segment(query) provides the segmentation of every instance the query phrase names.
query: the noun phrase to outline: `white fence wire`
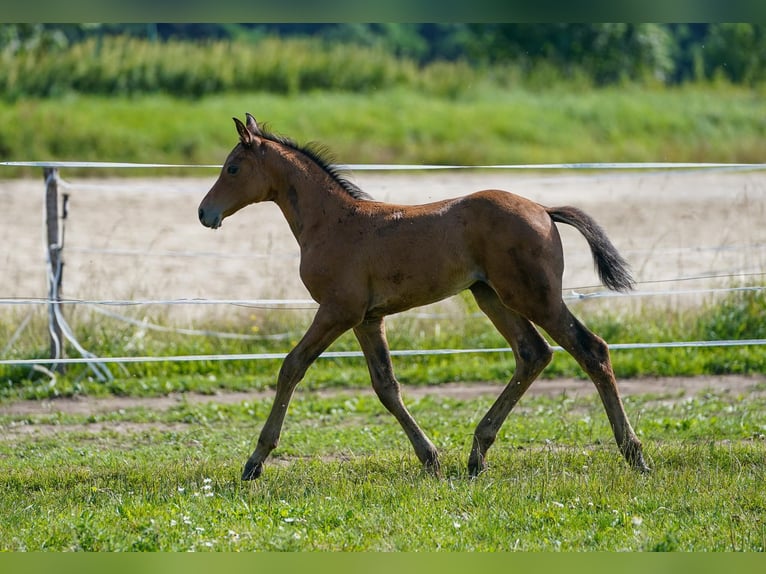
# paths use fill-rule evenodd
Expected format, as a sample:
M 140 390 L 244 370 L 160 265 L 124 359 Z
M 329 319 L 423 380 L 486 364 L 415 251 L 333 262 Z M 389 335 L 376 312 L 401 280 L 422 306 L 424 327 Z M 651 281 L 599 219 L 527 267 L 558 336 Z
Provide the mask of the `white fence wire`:
M 286 357 L 288 353 L 242 353 L 238 354 L 218 354 L 157 356 L 85 357 L 50 359 L 0 360 L 0 365 L 75 364 L 85 364 L 90 365 L 102 363 L 127 364 L 132 363 L 183 362 L 255 361 L 260 360 L 280 360 Z M 609 349 L 616 350 L 657 349 L 666 348 L 701 348 L 766 345 L 766 339 L 748 339 L 746 340 L 697 341 L 681 341 L 650 343 L 636 343 L 610 344 Z M 465 349 L 461 348 L 439 349 L 418 349 L 400 350 L 392 349 L 389 353 L 393 356 L 413 356 L 469 354 L 512 353 L 511 347 L 500 347 L 496 348 L 481 348 Z M 365 355 L 360 351 L 328 351 L 320 355 L 319 359 L 361 358 Z M 553 351 L 563 351 L 560 346 L 550 346 Z

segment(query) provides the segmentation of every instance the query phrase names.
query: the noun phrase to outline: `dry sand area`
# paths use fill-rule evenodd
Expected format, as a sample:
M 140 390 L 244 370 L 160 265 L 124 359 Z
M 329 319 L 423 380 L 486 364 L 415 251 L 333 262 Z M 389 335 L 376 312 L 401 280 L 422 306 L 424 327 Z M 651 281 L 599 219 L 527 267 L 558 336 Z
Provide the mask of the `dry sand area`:
M 196 218 L 197 205 L 218 174 L 211 171 L 203 177 L 183 179 L 69 179 L 63 171 L 60 190 L 69 194 L 69 213 L 65 230 L 63 297 L 77 299 L 308 299 L 298 276 L 298 247 L 275 204 L 252 205 L 226 220 L 220 230 L 203 229 Z M 740 281 L 763 281 L 766 259 L 766 171 L 721 171 L 690 171 L 577 173 L 572 171 L 536 174 L 508 171 L 479 172 L 449 171 L 410 173 L 356 172 L 351 178 L 378 200 L 397 203 L 422 203 L 490 188 L 506 189 L 548 205 L 573 204 L 586 210 L 599 221 L 633 268 L 640 290 L 686 290 L 712 286 L 727 286 Z M 46 297 L 43 208 L 44 183 L 40 180 L 0 181 L 0 299 Z M 598 284 L 586 242 L 573 228 L 561 225 L 566 261 L 564 288 L 577 290 Z M 672 279 L 714 276 L 724 278 L 662 283 Z

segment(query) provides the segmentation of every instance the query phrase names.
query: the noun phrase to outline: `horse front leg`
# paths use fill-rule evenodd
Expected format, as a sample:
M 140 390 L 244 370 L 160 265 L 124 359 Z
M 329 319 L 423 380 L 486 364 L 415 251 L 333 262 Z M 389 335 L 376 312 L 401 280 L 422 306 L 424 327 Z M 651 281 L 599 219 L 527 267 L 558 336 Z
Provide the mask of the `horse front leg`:
M 320 307 L 311 325 L 302 339 L 284 360 L 278 376 L 275 399 L 268 417 L 262 429 L 255 449 L 247 461 L 242 474 L 242 480 L 254 480 L 262 474 L 264 461 L 278 445 L 283 424 L 287 410 L 297 384 L 301 381 L 307 369 L 332 342 L 344 332 L 355 325 L 355 321 L 348 319 L 347 315 L 335 312 L 325 307 Z

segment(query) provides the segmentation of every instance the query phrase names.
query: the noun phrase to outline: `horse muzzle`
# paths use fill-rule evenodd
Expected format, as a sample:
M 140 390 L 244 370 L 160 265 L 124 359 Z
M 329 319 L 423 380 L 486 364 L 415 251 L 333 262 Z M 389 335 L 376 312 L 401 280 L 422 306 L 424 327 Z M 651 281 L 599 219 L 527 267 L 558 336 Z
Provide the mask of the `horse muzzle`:
M 220 227 L 222 222 L 222 218 L 221 213 L 210 210 L 206 210 L 200 206 L 198 210 L 198 214 L 201 224 L 207 227 L 212 229 L 216 229 Z

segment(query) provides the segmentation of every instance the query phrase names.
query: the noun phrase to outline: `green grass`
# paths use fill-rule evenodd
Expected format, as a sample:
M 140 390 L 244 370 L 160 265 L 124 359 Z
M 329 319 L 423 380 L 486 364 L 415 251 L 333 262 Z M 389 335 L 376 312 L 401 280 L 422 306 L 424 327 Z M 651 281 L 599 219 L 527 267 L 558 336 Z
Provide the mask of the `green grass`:
M 766 154 L 766 107 L 758 90 L 691 86 L 673 89 L 630 88 L 572 91 L 561 87 L 538 92 L 522 89 L 478 88 L 456 97 L 440 97 L 406 88 L 385 89 L 361 95 L 341 92 L 316 92 L 281 95 L 258 92 L 210 96 L 190 101 L 159 94 L 129 98 L 70 95 L 57 100 L 26 98 L 12 104 L 0 102 L 0 160 L 29 160 L 116 161 L 154 163 L 221 163 L 237 140 L 231 116 L 243 117 L 247 110 L 276 131 L 300 142 L 317 141 L 328 146 L 340 163 L 422 163 L 469 164 L 643 161 L 761 162 Z M 150 173 L 168 175 L 169 171 L 79 169 L 63 174 L 125 176 Z M 40 176 L 33 168 L 0 168 L 0 177 Z
M 400 427 L 372 394 L 362 359 L 321 359 L 313 365 L 290 407 L 281 439 L 258 482 L 241 483 L 238 476 L 271 406 L 271 393 L 234 403 L 215 398 L 220 391 L 265 389 L 273 385 L 279 361 L 134 365 L 109 384 L 90 380 L 87 371 L 74 369 L 55 380 L 5 372 L 0 420 L 0 550 L 203 550 L 391 550 L 764 551 L 766 547 L 765 493 L 766 463 L 766 396 L 761 388 L 746 395 L 711 389 L 688 396 L 678 392 L 624 397 L 626 410 L 644 445 L 653 474 L 644 477 L 630 470 L 619 454 L 595 389 L 585 382 L 583 396 L 524 397 L 505 423 L 489 455 L 490 469 L 472 481 L 465 470 L 474 427 L 494 399 L 486 395 L 464 400 L 440 395 L 437 388 L 422 398 L 407 396 L 411 385 L 466 379 L 506 380 L 513 365 L 508 355 L 395 358 L 407 405 L 442 453 L 443 479 L 435 479 L 423 472 Z M 763 292 L 739 293 L 680 315 L 643 307 L 637 316 L 578 313 L 614 340 L 738 337 L 763 337 Z M 763 348 L 613 352 L 613 361 L 619 374 L 696 374 L 714 372 L 764 372 Z M 437 331 L 432 322 L 403 317 L 390 330 L 392 347 L 459 345 L 503 346 L 483 320 L 451 322 Z M 209 393 L 209 402 L 199 402 L 182 393 L 161 408 L 149 402 L 90 411 L 37 409 L 34 414 L 11 408 L 14 398 L 77 395 L 159 396 L 178 391 Z M 137 352 L 232 351 L 218 339 L 195 340 L 147 334 Z M 101 323 L 84 321 L 78 328 L 89 346 L 109 339 L 114 346 L 99 351 L 122 352 L 137 338 L 100 318 Z M 278 320 L 266 315 L 238 325 L 241 330 L 300 329 L 303 319 Z M 569 359 L 558 353 L 547 375 L 582 374 Z M 256 350 L 287 348 L 291 341 L 265 343 Z M 349 337 L 334 348 L 356 348 Z
M 222 390 L 263 390 L 274 386 L 281 359 L 261 360 L 133 363 L 123 366 L 110 365 L 115 380 L 100 383 L 84 365 L 69 365 L 67 372 L 53 380 L 25 366 L 0 366 L 0 399 L 39 398 L 82 394 L 154 396 L 189 391 L 212 393 Z M 260 336 L 254 341 L 223 339 L 213 336 L 192 336 L 145 330 L 93 313 L 77 312 L 69 319 L 82 346 L 101 357 L 237 354 L 242 353 L 288 353 L 310 323 L 311 312 L 281 311 L 252 312 L 227 324 L 195 324 L 190 326 Z M 681 312 L 660 306 L 641 305 L 635 309 L 604 311 L 594 301 L 572 306 L 575 313 L 610 344 L 757 339 L 766 339 L 763 310 L 766 305 L 766 291 L 737 292 Z M 762 346 L 613 350 L 612 363 L 619 379 L 643 376 L 685 376 L 731 374 L 756 374 L 766 372 L 766 347 Z M 468 297 L 461 297 L 462 307 L 451 317 L 435 320 L 405 315 L 388 318 L 388 337 L 392 350 L 458 348 L 507 348 L 508 344 L 483 315 L 476 316 L 476 304 Z M 512 353 L 481 353 L 473 354 L 393 357 L 398 379 L 408 385 L 426 385 L 452 381 L 507 381 L 514 367 Z M 369 376 L 362 357 L 356 358 L 320 358 L 311 366 L 302 385 L 308 388 L 368 388 Z M 47 357 L 47 334 L 44 311 L 40 310 L 4 357 L 9 359 Z M 568 354 L 558 351 L 542 377 L 584 377 L 583 371 Z M 0 340 L 9 340 L 23 318 L 8 312 L 0 322 Z M 329 351 L 359 351 L 358 343 L 349 332 L 330 347 Z M 161 316 L 149 317 L 160 324 L 166 323 Z M 79 356 L 75 350 L 68 349 L 68 356 Z M 277 340 L 268 338 L 276 333 L 283 336 Z
M 766 398 L 710 393 L 683 400 L 679 396 L 632 397 L 625 401 L 654 470 L 649 476 L 636 474 L 620 459 L 595 392 L 586 398 L 525 398 L 510 416 L 490 453 L 490 469 L 473 481 L 464 470 L 473 427 L 489 404 L 488 397 L 465 401 L 434 396 L 408 401 L 413 413 L 443 453 L 444 479 L 425 475 L 396 423 L 372 396 L 347 393 L 325 398 L 301 392 L 291 405 L 281 442 L 258 482 L 240 483 L 239 473 L 271 400 L 256 400 L 233 405 L 180 403 L 165 411 L 138 408 L 95 415 L 2 415 L 0 423 L 6 429 L 26 429 L 0 440 L 0 514 L 4 517 L 0 537 L 1 550 L 454 550 L 473 551 L 516 550 L 763 551 L 766 546 L 765 504 Z

